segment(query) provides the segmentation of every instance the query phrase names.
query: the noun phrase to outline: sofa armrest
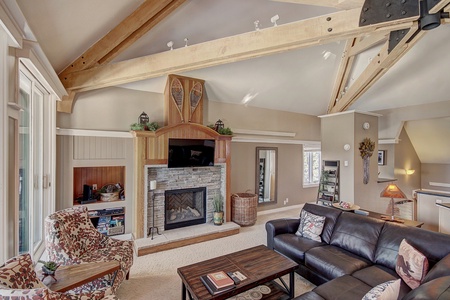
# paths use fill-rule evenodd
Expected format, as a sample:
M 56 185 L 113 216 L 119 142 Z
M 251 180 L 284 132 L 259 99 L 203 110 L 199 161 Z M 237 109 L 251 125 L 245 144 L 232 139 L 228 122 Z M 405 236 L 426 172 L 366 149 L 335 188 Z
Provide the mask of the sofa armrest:
M 300 219 L 298 218 L 282 218 L 284 219 L 279 219 L 268 221 L 265 226 L 266 227 L 267 237 L 267 246 L 268 248 L 273 250 L 273 245 L 274 245 L 273 241 L 276 235 L 290 233 L 290 234 L 294 234 L 298 229 L 300 223 Z
M 448 254 L 433 266 L 424 279 L 422 283 L 425 283 L 440 277 L 449 276 L 450 276 L 450 254 Z

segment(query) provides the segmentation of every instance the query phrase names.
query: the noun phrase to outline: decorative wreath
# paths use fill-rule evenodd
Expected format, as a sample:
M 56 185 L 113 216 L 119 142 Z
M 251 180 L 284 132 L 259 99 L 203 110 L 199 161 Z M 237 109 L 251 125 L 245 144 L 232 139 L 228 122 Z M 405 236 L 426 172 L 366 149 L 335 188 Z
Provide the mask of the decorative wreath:
M 371 138 L 364 138 L 364 139 L 359 145 L 360 154 L 362 158 L 364 158 L 371 157 L 375 148 L 375 142 L 373 142 L 369 139 Z

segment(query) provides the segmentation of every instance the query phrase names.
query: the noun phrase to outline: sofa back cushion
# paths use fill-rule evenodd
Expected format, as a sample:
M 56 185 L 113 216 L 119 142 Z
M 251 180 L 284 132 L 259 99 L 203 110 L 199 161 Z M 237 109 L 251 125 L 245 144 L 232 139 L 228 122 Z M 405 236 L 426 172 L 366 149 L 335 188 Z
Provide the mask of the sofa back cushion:
M 322 241 L 328 244 L 330 243 L 331 238 L 336 222 L 340 215 L 341 215 L 342 211 L 334 208 L 310 203 L 306 203 L 303 208 L 303 210 L 307 211 L 313 214 L 321 216 L 325 216 L 325 222 L 321 236 L 322 237 Z
M 419 228 L 407 226 L 400 224 L 386 222 L 380 235 L 375 255 L 375 263 L 383 265 L 391 269 L 395 269 L 399 247 L 404 238 L 409 244 L 427 257 L 430 269 L 433 266 L 450 252 L 450 235 L 448 235 Z
M 383 227 L 384 221 L 369 217 L 349 212 L 343 212 L 339 218 L 333 232 L 330 244 L 344 249 L 369 260 L 373 262 L 374 260 L 377 241 Z

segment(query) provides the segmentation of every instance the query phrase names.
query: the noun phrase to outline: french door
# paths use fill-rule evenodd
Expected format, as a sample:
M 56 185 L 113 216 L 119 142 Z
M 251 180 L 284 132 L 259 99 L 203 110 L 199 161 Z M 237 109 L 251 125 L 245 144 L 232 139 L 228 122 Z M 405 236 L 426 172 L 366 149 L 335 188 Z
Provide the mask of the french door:
M 38 256 L 42 253 L 44 244 L 44 217 L 50 210 L 50 205 L 51 193 L 48 179 L 51 168 L 51 157 L 49 157 L 52 131 L 49 127 L 48 119 L 51 119 L 49 105 L 49 94 L 44 88 L 22 64 L 19 73 L 19 99 L 18 104 L 21 108 L 19 120 L 19 132 L 18 189 L 19 201 L 17 221 L 18 219 L 18 252 L 23 253 L 28 252 L 34 256 Z

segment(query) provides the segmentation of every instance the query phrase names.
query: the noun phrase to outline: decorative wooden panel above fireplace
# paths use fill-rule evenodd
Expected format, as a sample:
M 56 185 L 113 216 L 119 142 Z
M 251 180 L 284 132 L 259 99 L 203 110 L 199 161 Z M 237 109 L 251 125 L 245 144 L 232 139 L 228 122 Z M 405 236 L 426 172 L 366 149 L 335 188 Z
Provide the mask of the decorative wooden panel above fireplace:
M 181 123 L 194 123 L 203 124 L 203 110 L 204 80 L 170 74 L 168 77 L 165 90 L 165 125 L 175 125 Z

